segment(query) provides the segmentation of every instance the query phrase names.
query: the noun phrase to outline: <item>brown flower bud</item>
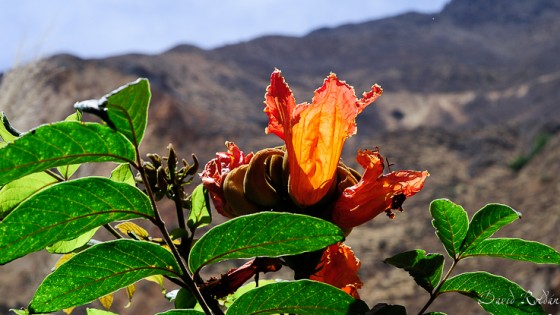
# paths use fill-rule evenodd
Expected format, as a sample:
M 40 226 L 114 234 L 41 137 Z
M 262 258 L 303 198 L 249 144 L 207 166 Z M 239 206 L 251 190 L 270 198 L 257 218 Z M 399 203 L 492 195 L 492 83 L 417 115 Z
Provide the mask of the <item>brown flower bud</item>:
M 271 182 L 271 177 L 268 171 L 271 157 L 276 156 L 283 156 L 284 152 L 277 149 L 267 148 L 256 153 L 249 164 L 244 180 L 244 193 L 247 198 L 258 205 L 271 208 L 278 204 L 281 199 L 281 197 Z
M 287 182 L 284 182 L 283 177 L 283 167 L 284 153 L 283 150 L 281 155 L 272 155 L 267 161 L 268 173 L 270 178 L 270 182 L 277 192 L 282 193 L 287 193 Z
M 248 167 L 248 165 L 242 165 L 229 172 L 224 181 L 223 186 L 223 191 L 227 204 L 232 210 L 233 214 L 236 216 L 258 212 L 262 210 L 259 206 L 247 199 L 244 193 L 243 184 Z

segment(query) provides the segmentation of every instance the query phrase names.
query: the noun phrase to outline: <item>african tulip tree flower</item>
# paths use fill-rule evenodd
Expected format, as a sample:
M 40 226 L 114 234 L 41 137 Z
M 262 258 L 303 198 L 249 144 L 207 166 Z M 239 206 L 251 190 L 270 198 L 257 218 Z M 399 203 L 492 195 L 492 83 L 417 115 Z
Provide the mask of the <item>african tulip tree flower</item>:
M 371 91 L 364 93 L 362 99 L 357 99 L 353 88 L 337 78 L 335 74 L 330 74 L 325 80 L 322 86 L 316 90 L 311 104 L 305 103 L 296 104 L 295 98 L 278 69 L 271 74 L 271 80 L 266 92 L 265 111 L 269 118 L 269 124 L 266 129 L 266 133 L 273 133 L 285 141 L 289 166 L 289 178 L 288 191 L 293 200 L 301 206 L 309 206 L 317 203 L 327 194 L 336 178 L 336 172 L 343 146 L 346 139 L 356 133 L 356 117 L 367 106 L 377 99 L 382 93 L 382 89 L 377 85 L 372 86 Z
M 253 152 L 246 155 L 232 142 L 226 141 L 226 145 L 229 151 L 216 153 L 216 158 L 208 162 L 200 175 L 203 183 L 206 188 L 207 189 L 217 211 L 221 214 L 227 217 L 234 217 L 233 211 L 227 203 L 225 199 L 223 188 L 223 184 L 227 175 L 233 170 L 240 166 L 248 164 L 253 156 Z
M 201 176 L 218 212 L 230 218 L 241 215 L 262 211 L 285 211 L 316 216 L 330 221 L 342 228 L 347 236 L 353 227 L 365 223 L 384 211 L 391 216 L 394 209 L 402 210 L 402 203 L 422 189 L 425 180 L 429 174 L 425 171 L 397 171 L 383 174 L 384 160 L 378 151 L 363 150 L 358 153 L 357 161 L 365 169 L 363 176 L 340 161 L 341 152 L 346 139 L 356 133 L 356 116 L 382 94 L 382 89 L 376 84 L 360 100 L 356 98 L 353 88 L 332 74 L 327 77 L 321 87 L 316 90 L 312 102 L 298 104 L 279 70 L 274 70 L 265 95 L 265 112 L 269 118 L 266 133 L 273 133 L 285 141 L 285 148 L 267 148 L 246 156 L 232 142 L 227 142 L 228 152 L 220 152 L 206 166 Z M 350 248 L 342 243 L 336 243 L 321 251 L 285 257 L 284 262 L 294 270 L 296 278 L 308 278 L 333 285 L 356 297 L 362 284 L 357 274 L 361 264 Z M 222 282 L 234 288 L 254 274 L 248 265 L 231 272 Z
M 330 284 L 341 289 L 356 298 L 359 298 L 358 290 L 362 287 L 363 284 L 357 273 L 361 265 L 360 261 L 355 256 L 350 247 L 341 243 L 336 243 L 329 246 L 324 252 L 318 267 L 318 271 L 311 276 L 310 279 Z
M 414 171 L 402 170 L 383 174 L 384 164 L 383 158 L 377 151 L 363 150 L 358 153 L 357 160 L 360 165 L 364 167 L 365 171 L 360 181 L 355 185 L 345 189 L 336 201 L 332 213 L 332 222 L 343 228 L 348 228 L 360 225 L 372 219 L 382 212 L 387 212 L 391 217 L 392 213 L 391 210 L 402 210 L 401 206 L 405 199 L 412 196 L 422 189 L 425 180 L 430 174 L 426 171 Z

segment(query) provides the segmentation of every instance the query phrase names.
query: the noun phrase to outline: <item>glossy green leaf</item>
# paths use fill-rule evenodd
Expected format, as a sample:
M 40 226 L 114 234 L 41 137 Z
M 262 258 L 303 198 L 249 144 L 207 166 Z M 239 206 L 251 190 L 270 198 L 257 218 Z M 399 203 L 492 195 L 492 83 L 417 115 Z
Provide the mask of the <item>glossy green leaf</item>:
M 468 219 L 466 211 L 460 206 L 446 199 L 436 199 L 430 205 L 430 211 L 432 218 L 433 216 L 432 224 L 435 228 L 437 237 L 439 238 L 450 257 L 454 258 L 459 254 L 459 250 L 469 227 Z
M 108 125 L 120 132 L 134 144 L 138 145 L 141 143 L 145 130 L 147 124 L 148 110 L 151 94 L 148 80 L 144 79 L 138 79 L 106 95 L 98 100 L 89 100 L 76 103 L 74 107 L 85 112 L 93 113 L 99 116 L 106 121 Z
M 385 259 L 384 262 L 405 270 L 413 277 L 417 284 L 426 290 L 431 293 L 440 281 L 443 272 L 444 264 L 444 256 L 440 254 L 435 253 L 426 254 L 426 251 L 422 250 L 407 251 L 409 252 L 400 253 L 392 257 Z
M 164 312 L 155 314 L 158 315 L 205 315 L 205 313 L 197 310 L 191 309 L 173 309 L 175 310 L 171 310 Z
M 310 216 L 288 213 L 263 212 L 235 218 L 213 228 L 201 237 L 192 248 L 189 257 L 189 267 L 191 271 L 196 272 L 203 266 L 229 259 L 242 258 L 249 258 L 257 256 L 274 257 L 299 254 L 305 252 L 318 250 L 344 239 L 344 234 L 337 226 L 329 222 Z
M 81 164 L 74 164 L 72 165 L 68 165 L 60 166 L 57 168 L 60 173 L 66 180 L 70 179 L 75 172 L 76 172 L 80 165 Z M 68 116 L 65 120 L 66 121 L 78 121 L 78 122 L 82 121 L 82 116 L 81 112 L 77 111 L 75 113 Z
M 544 314 L 543 309 L 534 297 L 517 284 L 503 277 L 494 275 L 486 272 L 470 272 L 457 275 L 448 279 L 441 288 L 440 293 L 453 292 L 457 292 L 467 296 L 477 301 L 483 309 L 492 314 Z
M 128 184 L 135 187 L 136 183 L 134 177 L 129 164 L 127 163 L 122 163 L 124 164 L 119 164 L 111 173 L 110 179 L 114 181 Z
M 191 210 L 188 218 L 187 225 L 191 230 L 201 227 L 205 226 L 211 223 L 212 219 L 211 214 L 209 207 L 209 198 L 208 193 L 206 189 L 201 183 L 194 190 L 191 196 Z
M 474 247 L 471 247 L 460 256 L 463 258 L 475 256 L 486 256 L 504 258 L 523 261 L 527 261 L 540 264 L 553 264 L 560 265 L 560 253 L 551 247 L 542 243 L 513 238 L 491 238 L 483 240 Z
M 392 305 L 384 303 L 380 303 L 376 305 L 366 314 L 369 315 L 406 315 L 406 310 L 404 306 L 398 305 Z
M 70 240 L 60 241 L 56 242 L 53 244 L 46 247 L 46 249 L 49 253 L 58 254 L 64 254 L 69 253 L 86 245 L 91 239 L 100 227 L 97 227 L 93 229 L 84 233 L 77 237 Z
M 32 196 L 22 203 L 7 216 L 0 224 L 0 265 L 27 254 L 44 248 L 58 241 L 71 239 L 94 228 L 116 220 L 126 220 L 140 217 L 151 218 L 154 214 L 148 197 L 140 190 L 127 184 L 117 183 L 109 179 L 97 177 L 89 177 L 53 185 Z
M 44 172 L 38 172 L 22 177 L 7 184 L 0 189 L 0 219 L 5 217 L 7 215 L 18 205 L 28 197 L 45 188 L 58 182 L 58 180 L 52 176 Z
M 461 248 L 461 252 L 467 251 L 471 247 L 473 247 L 485 239 L 491 236 L 502 227 L 511 223 L 521 217 L 521 214 L 508 206 L 500 204 L 488 204 L 479 210 L 473 217 Z
M 102 162 L 106 161 L 131 162 L 135 160 L 135 151 L 133 146 L 125 137 L 105 126 L 93 123 L 67 122 L 61 122 L 53 124 L 44 125 L 24 134 L 13 142 L 0 149 L 0 186 L 26 175 L 59 166 L 89 162 Z
M 285 313 L 305 315 L 307 314 L 314 315 L 318 314 L 329 315 L 364 314 L 368 309 L 367 305 L 362 301 L 355 299 L 343 291 L 339 289 L 324 283 L 307 280 L 298 280 L 300 281 L 280 282 L 271 284 L 251 290 L 239 297 L 230 307 L 227 312 L 228 315 L 274 314 Z
M 96 309 L 88 308 L 85 310 L 87 311 L 87 315 L 117 315 L 119 314 L 115 313 L 108 311 Z
M 10 309 L 10 311 L 18 315 L 29 315 L 29 312 L 28 311 L 24 309 L 25 310 L 17 309 Z
M 98 298 L 130 285 L 143 278 L 154 275 L 165 275 L 175 277 L 180 276 L 180 270 L 172 254 L 163 247 L 149 242 L 126 239 L 120 239 L 95 245 L 77 254 L 61 265 L 52 273 L 46 277 L 37 290 L 29 306 L 29 311 L 38 313 L 51 312 L 88 303 Z

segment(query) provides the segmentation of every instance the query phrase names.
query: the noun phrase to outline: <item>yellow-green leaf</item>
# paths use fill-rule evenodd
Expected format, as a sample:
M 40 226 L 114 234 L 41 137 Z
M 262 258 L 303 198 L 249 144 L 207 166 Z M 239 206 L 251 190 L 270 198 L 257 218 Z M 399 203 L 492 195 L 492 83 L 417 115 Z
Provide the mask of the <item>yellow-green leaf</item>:
M 113 294 L 111 293 L 109 294 L 108 294 L 99 298 L 99 301 L 103 307 L 107 310 L 109 310 L 113 302 L 114 298 Z
M 56 242 L 53 244 L 46 247 L 46 250 L 51 253 L 60 254 L 64 254 L 69 253 L 75 250 L 80 248 L 88 243 L 100 227 L 97 227 L 93 229 L 84 233 L 77 237 L 70 240 L 65 240 Z
M 58 182 L 58 180 L 52 176 L 44 172 L 38 172 L 22 177 L 7 184 L 0 189 L 0 219 L 5 217 L 7 215 L 18 205 L 28 197 L 45 188 Z
M 130 235 L 133 234 L 139 239 L 147 240 L 149 237 L 149 233 L 143 228 L 136 224 L 132 222 L 123 222 L 115 226 L 119 231 L 126 235 Z

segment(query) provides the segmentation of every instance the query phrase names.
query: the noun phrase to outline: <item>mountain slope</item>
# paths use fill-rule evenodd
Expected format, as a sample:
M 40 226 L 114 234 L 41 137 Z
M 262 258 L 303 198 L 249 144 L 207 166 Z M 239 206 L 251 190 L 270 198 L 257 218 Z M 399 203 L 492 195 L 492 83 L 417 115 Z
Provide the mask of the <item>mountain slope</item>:
M 363 277 L 367 280 L 362 296 L 370 305 L 380 301 L 407 304 L 410 310 L 418 309 L 427 297 L 413 288 L 413 283 L 405 273 L 390 268 L 381 263 L 382 259 L 397 252 L 422 247 L 432 251 L 442 251 L 435 241 L 427 207 L 431 199 L 445 197 L 459 202 L 472 213 L 487 202 L 507 203 L 523 213 L 523 220 L 506 230 L 507 235 L 537 240 L 560 249 L 556 230 L 560 219 L 560 159 L 560 61 L 560 6 L 556 0 L 487 1 L 479 0 L 453 0 L 438 14 L 410 13 L 386 19 L 317 30 L 303 37 L 268 36 L 212 50 L 204 50 L 188 45 L 180 45 L 160 55 L 127 55 L 95 60 L 85 60 L 67 55 L 54 56 L 28 68 L 17 69 L 3 76 L 0 88 L 0 107 L 20 130 L 24 130 L 36 124 L 64 118 L 75 101 L 96 98 L 140 76 L 150 79 L 153 95 L 144 151 L 163 153 L 169 141 L 185 156 L 196 153 L 202 163 L 224 148 L 224 140 L 234 140 L 245 152 L 282 143 L 276 136 L 263 134 L 268 119 L 263 112 L 263 97 L 270 73 L 277 67 L 282 70 L 298 102 L 310 101 L 314 91 L 331 70 L 355 87 L 358 94 L 377 82 L 384 88 L 384 95 L 358 117 L 358 134 L 348 140 L 343 155 L 345 162 L 355 165 L 354 158 L 357 149 L 379 147 L 397 168 L 428 169 L 431 174 L 423 191 L 405 204 L 406 211 L 393 221 L 381 217 L 355 231 L 349 238 L 363 264 Z M 560 290 L 560 269 L 551 267 L 516 263 L 506 265 L 502 261 L 485 260 L 483 268 L 509 277 L 535 292 Z M 2 284 L 0 288 L 1 303 L 13 308 L 28 301 L 33 285 L 24 294 Z M 550 140 L 519 172 L 513 172 L 507 165 L 516 158 L 527 154 L 543 134 Z M 451 314 L 458 306 L 466 313 L 478 312 L 476 303 L 458 298 L 438 305 Z M 19 272 L 2 268 L 0 280 L 9 283 L 25 283 L 29 268 Z M 125 313 L 147 311 L 144 299 L 138 299 Z M 18 281 L 5 274 L 19 274 Z M 549 306 L 549 314 L 559 310 Z

